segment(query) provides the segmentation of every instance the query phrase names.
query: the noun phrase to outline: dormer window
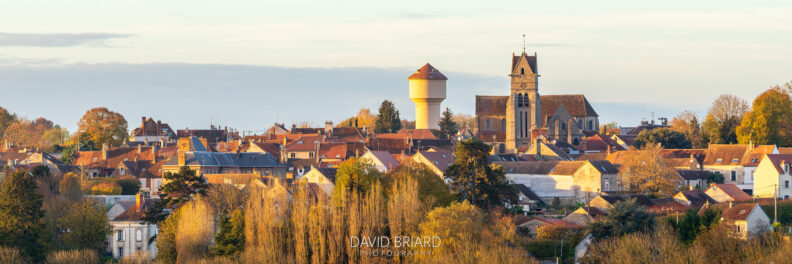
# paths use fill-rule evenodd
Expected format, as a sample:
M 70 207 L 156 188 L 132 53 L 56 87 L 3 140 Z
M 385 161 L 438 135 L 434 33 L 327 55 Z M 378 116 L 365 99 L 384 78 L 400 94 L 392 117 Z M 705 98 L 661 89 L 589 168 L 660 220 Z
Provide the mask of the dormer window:
M 738 163 L 739 161 L 739 159 L 735 158 L 733 160 L 732 158 L 732 163 Z
M 521 68 L 521 75 L 524 75 L 525 73 L 524 68 Z
M 716 163 L 720 163 L 724 160 L 722 158 L 718 158 L 717 160 L 716 158 Z

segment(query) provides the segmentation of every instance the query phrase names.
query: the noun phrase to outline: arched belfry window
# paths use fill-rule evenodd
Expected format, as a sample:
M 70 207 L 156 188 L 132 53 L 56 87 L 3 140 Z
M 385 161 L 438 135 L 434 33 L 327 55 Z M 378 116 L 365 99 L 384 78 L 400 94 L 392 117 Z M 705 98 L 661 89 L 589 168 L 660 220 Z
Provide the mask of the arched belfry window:
M 524 75 L 525 73 L 524 68 L 521 68 L 521 74 Z
M 517 101 L 518 107 L 522 107 L 523 105 L 523 98 L 522 94 L 517 94 Z
M 527 93 L 524 97 L 524 106 L 526 107 L 530 107 L 530 100 L 528 95 Z

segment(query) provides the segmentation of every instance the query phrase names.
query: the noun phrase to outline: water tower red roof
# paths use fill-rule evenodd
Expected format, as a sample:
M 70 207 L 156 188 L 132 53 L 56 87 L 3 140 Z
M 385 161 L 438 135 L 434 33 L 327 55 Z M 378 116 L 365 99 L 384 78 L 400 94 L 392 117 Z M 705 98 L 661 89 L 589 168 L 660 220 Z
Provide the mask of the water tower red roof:
M 427 63 L 419 69 L 412 75 L 407 79 L 416 79 L 437 80 L 447 80 L 448 78 L 444 76 L 441 72 L 428 63 Z

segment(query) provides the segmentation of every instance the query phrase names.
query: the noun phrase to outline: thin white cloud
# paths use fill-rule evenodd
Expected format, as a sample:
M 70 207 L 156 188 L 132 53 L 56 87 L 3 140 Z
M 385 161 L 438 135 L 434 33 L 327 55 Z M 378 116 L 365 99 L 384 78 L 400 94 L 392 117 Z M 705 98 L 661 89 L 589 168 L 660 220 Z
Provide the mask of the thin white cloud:
M 98 46 L 109 47 L 111 46 L 105 42 L 111 39 L 118 38 L 126 38 L 134 35 L 128 34 L 104 33 L 64 33 L 42 34 L 16 33 L 8 33 L 0 32 L 0 46 L 13 47 L 69 47 L 85 45 L 93 45 Z

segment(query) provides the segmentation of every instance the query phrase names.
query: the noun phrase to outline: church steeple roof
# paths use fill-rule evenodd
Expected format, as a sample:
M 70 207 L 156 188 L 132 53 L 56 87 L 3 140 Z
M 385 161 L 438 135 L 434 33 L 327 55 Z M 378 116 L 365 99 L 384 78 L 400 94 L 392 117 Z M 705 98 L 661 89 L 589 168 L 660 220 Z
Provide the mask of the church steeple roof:
M 447 80 L 448 78 L 444 76 L 441 72 L 432 66 L 431 64 L 427 63 L 415 72 L 415 73 L 408 77 L 408 80 L 413 79 L 438 80 Z
M 516 57 L 513 53 L 512 68 L 512 72 L 516 68 L 519 61 L 521 57 L 525 57 L 525 59 L 530 67 L 532 73 L 538 74 L 536 65 L 537 59 L 536 53 L 532 56 L 528 56 L 524 51 L 521 55 L 517 56 Z

